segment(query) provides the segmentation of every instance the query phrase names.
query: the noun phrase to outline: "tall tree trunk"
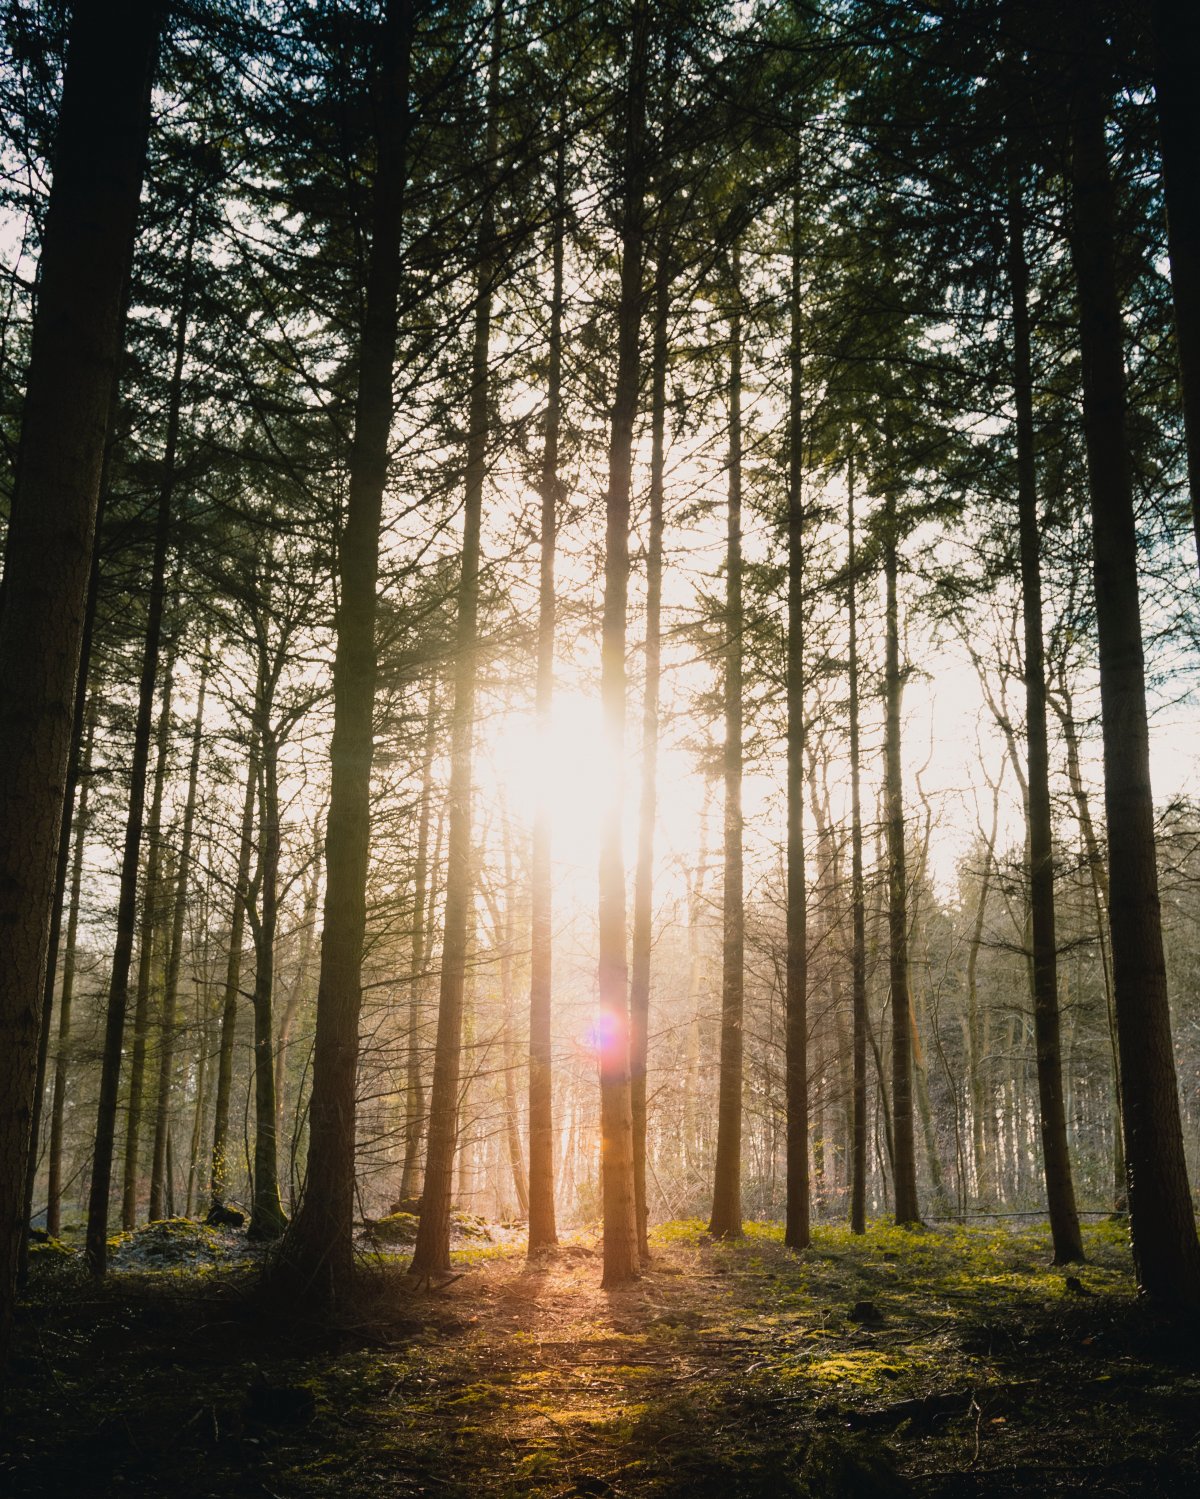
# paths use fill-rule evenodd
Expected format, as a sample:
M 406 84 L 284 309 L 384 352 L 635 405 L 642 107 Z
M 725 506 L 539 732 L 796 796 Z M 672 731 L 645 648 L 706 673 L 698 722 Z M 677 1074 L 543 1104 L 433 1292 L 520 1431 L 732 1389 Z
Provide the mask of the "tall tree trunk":
M 279 1192 L 273 1010 L 275 982 L 275 949 L 278 926 L 278 882 L 281 841 L 278 787 L 278 744 L 273 729 L 266 721 L 266 705 L 259 729 L 260 759 L 259 807 L 259 865 L 255 881 L 260 910 L 247 906 L 254 937 L 256 968 L 253 994 L 255 1130 L 253 1197 L 248 1236 L 259 1241 L 277 1239 L 287 1227 Z
M 253 817 L 258 777 L 258 744 L 252 743 L 249 753 L 233 893 L 229 941 L 223 996 L 213 1128 L 213 1144 L 210 1175 L 210 1206 L 223 1206 L 228 1186 L 228 1128 L 235 1039 L 248 883 L 253 846 Z
M 160 15 L 157 0 L 117 0 L 108 7 L 80 6 L 73 10 L 43 247 L 17 472 L 10 513 L 0 609 L 0 952 L 0 1360 L 7 1346 L 23 1214 L 49 926 L 65 802 L 66 778 L 105 436 L 119 351 L 124 287 L 129 273 L 148 131 L 148 103 Z
M 732 271 L 732 309 L 730 320 L 728 501 L 727 514 L 726 595 L 724 626 L 724 858 L 721 1028 L 717 1142 L 712 1213 L 708 1231 L 716 1238 L 740 1238 L 742 1234 L 741 1191 L 744 974 L 743 818 L 742 809 L 743 747 L 743 630 L 741 506 L 742 470 L 740 262 L 735 248 Z
M 787 502 L 788 592 L 786 685 L 787 697 L 787 795 L 786 900 L 787 914 L 786 1023 L 787 1166 L 785 1244 L 794 1249 L 807 1248 L 810 1238 L 809 1123 L 807 1016 L 808 950 L 804 817 L 804 767 L 805 745 L 804 699 L 805 595 L 804 591 L 803 420 L 800 227 L 801 215 L 800 195 L 795 192 L 792 207 L 792 232 L 788 497 Z
M 632 1114 L 629 1060 L 628 975 L 626 953 L 626 896 L 622 830 L 624 745 L 626 713 L 626 647 L 629 567 L 629 524 L 633 434 L 638 402 L 644 232 L 644 137 L 647 89 L 649 8 L 645 0 L 633 0 L 627 69 L 621 191 L 621 277 L 617 324 L 617 370 L 609 443 L 601 665 L 601 689 L 609 767 L 602 814 L 599 871 L 599 1047 L 603 1234 L 603 1285 L 612 1287 L 637 1279 L 641 1271 L 633 1174 Z
M 1167 215 L 1168 245 L 1180 377 L 1193 527 L 1200 556 L 1200 199 L 1195 180 L 1196 164 L 1200 157 L 1200 123 L 1193 96 L 1200 59 L 1200 12 L 1193 0 L 1152 0 L 1151 12 L 1155 49 L 1154 83 L 1162 158 L 1162 169 Z
M 854 464 L 852 455 L 848 467 L 848 548 L 847 581 L 849 705 L 849 745 L 851 788 L 852 1046 L 853 1053 L 851 1183 L 851 1231 L 857 1234 L 865 1233 L 867 1153 L 866 1049 L 868 1032 L 864 877 L 861 803 L 860 697 L 857 625 L 857 564 L 854 505 Z
M 165 977 L 159 1057 L 158 1087 L 150 1189 L 150 1219 L 155 1220 L 162 1216 L 164 1177 L 170 1113 L 170 1097 L 175 1055 L 175 1035 L 178 993 L 191 868 L 191 851 L 197 795 L 200 754 L 203 731 L 203 716 L 210 660 L 206 641 L 201 671 L 178 859 L 177 885 L 175 890 L 168 960 Z
M 193 197 L 188 222 L 179 306 L 176 319 L 165 438 L 157 510 L 155 542 L 130 779 L 130 797 L 122 859 L 116 933 L 105 1033 L 85 1251 L 92 1275 L 102 1276 L 106 1269 L 106 1244 L 117 1109 L 135 921 L 153 699 L 160 650 L 166 586 L 166 563 L 171 531 L 183 389 L 183 376 L 193 292 L 194 251 L 197 231 L 197 204 Z M 134 1135 L 134 1169 L 137 1154 Z
M 664 219 L 660 225 L 655 265 L 653 338 L 651 372 L 651 460 L 645 620 L 645 672 L 642 723 L 641 774 L 637 860 L 634 890 L 630 993 L 630 1062 L 635 1194 L 640 1256 L 649 1259 L 646 1175 L 648 1027 L 653 929 L 654 841 L 657 807 L 657 777 L 661 667 L 661 604 L 663 560 L 666 385 L 671 278 L 665 208 L 659 206 Z
M 32 1218 L 53 1013 L 53 999 L 58 976 L 58 958 L 72 834 L 72 815 L 80 774 L 81 745 L 84 737 L 93 636 L 99 595 L 101 550 L 100 541 L 120 391 L 120 378 L 113 378 L 98 497 L 95 530 L 81 637 L 61 826 L 48 939 L 28 1155 L 23 1220 L 28 1225 Z M 28 1279 L 30 1236 L 21 1235 L 17 1277 L 22 1287 Z M 128 277 L 120 315 L 120 340 L 123 345 L 129 298 Z
M 897 591 L 898 559 L 898 526 L 893 475 L 888 474 L 883 521 L 883 554 L 886 590 L 885 707 L 885 751 L 884 788 L 888 883 L 889 969 L 892 1012 L 892 1132 L 896 1223 L 913 1225 L 919 1221 L 914 1145 L 911 1043 L 911 1005 L 908 944 L 907 877 L 901 754 L 901 707 L 903 676 L 900 663 Z
M 1112 1068 L 1111 1106 L 1113 1139 L 1113 1203 L 1118 1212 L 1127 1208 L 1127 1187 L 1123 1132 L 1119 1049 L 1113 989 L 1111 947 L 1108 926 L 1109 883 L 1104 859 L 1095 830 L 1080 761 L 1078 728 L 1075 722 L 1065 660 L 1059 664 L 1059 694 L 1048 697 L 1059 721 L 1066 749 L 1068 782 L 1071 789 L 1084 846 L 1105 995 Z
M 1028 280 L 1024 240 L 1025 215 L 1019 167 L 1011 158 L 1008 169 L 1008 266 L 1013 312 L 1013 383 L 1015 399 L 1020 558 L 1023 610 L 1026 711 L 1030 904 L 1032 935 L 1033 1003 L 1044 1171 L 1055 1264 L 1079 1262 L 1084 1256 L 1072 1178 L 1063 1091 L 1056 949 L 1052 810 L 1050 797 L 1045 664 L 1042 628 L 1042 602 Z
M 420 1049 L 420 1032 L 425 1002 L 427 905 L 432 903 L 429 863 L 429 840 L 432 806 L 433 766 L 436 752 L 438 674 L 433 670 L 430 677 L 425 719 L 421 791 L 414 870 L 414 887 L 406 1066 L 405 1145 L 399 1193 L 400 1202 L 410 1202 L 418 1196 L 420 1146 L 424 1127 L 425 1101 Z
M 1110 875 L 1110 911 L 1115 1003 L 1120 1051 L 1131 1228 L 1136 1276 L 1144 1292 L 1164 1301 L 1191 1304 L 1200 1302 L 1200 1253 L 1183 1148 L 1160 919 L 1137 566 L 1137 543 L 1127 434 L 1122 318 L 1115 271 L 1115 211 L 1105 129 L 1108 92 L 1102 68 L 1100 21 L 1090 5 L 1076 0 L 1077 43 L 1071 86 L 1071 248 L 1078 294 L 1084 406 L 1084 432 L 1091 499 Z
M 520 1215 L 527 1219 L 529 1211 L 529 1182 L 522 1145 L 516 1078 L 518 1064 L 518 1049 L 515 1029 L 513 968 L 516 949 L 516 931 L 511 826 L 505 809 L 503 848 L 505 887 L 503 918 L 496 923 L 496 936 L 500 951 L 500 976 L 501 984 L 505 1130 L 509 1162 Z
M 161 701 L 155 737 L 155 763 L 150 806 L 143 839 L 147 852 L 142 887 L 138 964 L 135 987 L 133 1029 L 126 1114 L 122 1201 L 122 1226 L 127 1232 L 136 1226 L 142 1116 L 147 1050 L 150 1025 L 150 1000 L 156 946 L 161 935 L 162 899 L 162 873 L 161 818 L 171 741 L 171 719 L 177 636 L 173 636 L 167 644 Z
M 978 956 L 981 949 L 994 864 L 999 815 L 1000 783 L 999 777 L 993 791 L 991 830 L 986 840 L 978 900 L 967 952 L 966 977 L 967 999 L 966 1033 L 972 1117 L 972 1134 L 976 1195 L 978 1201 L 985 1206 L 991 1202 L 998 1180 L 995 1175 L 986 1120 L 994 1108 L 984 1074 L 984 1062 L 987 1052 L 978 995 Z
M 71 1030 L 84 852 L 90 824 L 90 788 L 97 708 L 94 696 L 88 710 L 84 744 L 78 771 L 80 790 L 78 809 L 76 815 L 68 913 L 59 1011 L 58 1042 L 54 1068 L 48 1165 L 47 1232 L 57 1238 L 61 1230 L 62 1164 L 65 1104 L 70 1055 Z
M 388 0 L 378 35 L 377 89 L 373 125 L 376 165 L 372 196 L 372 220 L 345 523 L 339 550 L 340 596 L 333 678 L 334 718 L 331 751 L 331 788 L 326 840 L 326 888 L 309 1119 L 308 1169 L 303 1200 L 291 1224 L 279 1263 L 284 1279 L 331 1301 L 347 1292 L 353 1277 L 356 1079 L 369 850 L 373 717 L 377 664 L 375 632 L 380 531 L 393 407 L 393 371 L 398 325 L 402 207 L 406 181 L 412 10 L 410 0 Z
M 530 1255 L 557 1242 L 554 1184 L 554 1159 L 551 1001 L 552 993 L 552 936 L 551 821 L 545 786 L 541 786 L 535 815 L 531 859 L 531 959 L 529 1029 L 529 1210 L 527 1251 Z M 535 707 L 538 732 L 543 746 L 547 746 L 552 726 L 556 618 L 555 555 L 559 488 L 558 459 L 562 398 L 562 343 L 566 193 L 566 135 L 560 132 L 556 155 L 547 403 L 541 479 L 541 516 L 536 697 Z
M 409 1273 L 422 1278 L 448 1270 L 454 1159 L 457 1143 L 465 978 L 473 888 L 472 829 L 473 756 L 477 667 L 481 512 L 489 436 L 489 352 L 496 259 L 493 190 L 499 131 L 500 64 L 503 27 L 502 0 L 494 0 L 482 185 L 484 201 L 480 232 L 464 495 L 464 523 L 459 584 L 454 679 L 445 909 L 438 1017 L 422 1210 Z
M 317 907 L 319 898 L 321 841 L 319 827 L 315 830 L 311 866 L 306 882 L 301 920 L 299 947 L 294 975 L 289 986 L 287 1002 L 279 1025 L 274 1058 L 274 1083 L 276 1150 L 283 1133 L 287 1088 L 287 1070 L 292 1031 L 301 1005 L 307 994 L 315 943 Z

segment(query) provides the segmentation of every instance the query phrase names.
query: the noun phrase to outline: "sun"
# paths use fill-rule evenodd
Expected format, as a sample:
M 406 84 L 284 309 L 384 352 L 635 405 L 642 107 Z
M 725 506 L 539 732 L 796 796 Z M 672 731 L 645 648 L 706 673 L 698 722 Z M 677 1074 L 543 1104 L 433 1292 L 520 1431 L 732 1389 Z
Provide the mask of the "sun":
M 616 769 L 608 748 L 599 700 L 569 689 L 556 694 L 549 731 L 541 731 L 532 713 L 510 713 L 486 746 L 496 791 L 504 797 L 508 814 L 517 826 L 531 827 L 539 808 L 545 806 L 550 822 L 554 865 L 560 877 L 594 876 L 599 854 L 600 819 L 605 795 Z

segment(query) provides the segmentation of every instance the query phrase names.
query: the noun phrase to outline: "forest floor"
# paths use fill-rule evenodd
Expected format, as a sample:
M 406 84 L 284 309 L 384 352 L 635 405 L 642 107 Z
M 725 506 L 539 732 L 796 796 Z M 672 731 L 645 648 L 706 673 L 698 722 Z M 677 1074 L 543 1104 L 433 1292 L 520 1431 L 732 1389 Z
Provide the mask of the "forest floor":
M 750 1226 L 740 1243 L 713 1243 L 696 1222 L 657 1229 L 647 1273 L 630 1289 L 601 1291 L 599 1253 L 585 1236 L 529 1264 L 511 1243 L 458 1252 L 460 1278 L 434 1292 L 412 1286 L 398 1257 L 369 1270 L 354 1312 L 337 1325 L 263 1307 L 255 1268 L 241 1264 L 114 1272 L 96 1288 L 66 1255 L 39 1255 L 20 1316 L 0 1449 L 0 1494 L 13 1495 L 275 1496 L 280 1499 L 332 1496 L 720 1496 L 724 1499 L 1083 1494 L 1106 1497 L 1200 1494 L 1200 1328 L 1156 1315 L 1136 1299 L 1122 1225 L 1107 1223 L 1086 1229 L 1088 1263 L 1068 1273 L 1051 1267 L 1046 1230 L 874 1227 L 858 1241 L 841 1229 L 817 1228 L 812 1249 L 797 1257 L 784 1249 L 777 1226 Z

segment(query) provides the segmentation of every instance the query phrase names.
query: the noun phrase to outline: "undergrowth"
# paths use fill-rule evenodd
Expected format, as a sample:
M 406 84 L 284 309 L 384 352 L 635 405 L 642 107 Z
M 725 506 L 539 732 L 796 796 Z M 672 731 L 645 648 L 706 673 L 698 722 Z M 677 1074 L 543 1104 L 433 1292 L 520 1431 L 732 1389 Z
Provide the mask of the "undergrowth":
M 457 1279 L 438 1290 L 416 1289 L 396 1248 L 366 1257 L 358 1300 L 332 1320 L 266 1307 L 257 1292 L 257 1272 L 231 1251 L 193 1268 L 119 1270 L 97 1289 L 62 1252 L 39 1253 L 20 1318 L 0 1463 L 0 1490 L 18 1496 L 73 1494 L 275 1495 L 279 1499 L 377 1494 L 504 1495 L 792 1496 L 1037 1494 L 1152 1495 L 1200 1492 L 1198 1329 L 1148 1310 L 1135 1296 L 1123 1226 L 1106 1222 L 1086 1229 L 1087 1264 L 1065 1271 L 1052 1266 L 1046 1229 L 902 1228 L 879 1222 L 863 1237 L 819 1226 L 807 1251 L 791 1254 L 776 1225 L 748 1225 L 742 1240 L 713 1243 L 700 1222 L 677 1222 L 653 1231 L 653 1259 L 635 1287 L 603 1292 L 596 1244 L 588 1235 L 527 1263 L 517 1243 L 478 1243 L 455 1252 Z

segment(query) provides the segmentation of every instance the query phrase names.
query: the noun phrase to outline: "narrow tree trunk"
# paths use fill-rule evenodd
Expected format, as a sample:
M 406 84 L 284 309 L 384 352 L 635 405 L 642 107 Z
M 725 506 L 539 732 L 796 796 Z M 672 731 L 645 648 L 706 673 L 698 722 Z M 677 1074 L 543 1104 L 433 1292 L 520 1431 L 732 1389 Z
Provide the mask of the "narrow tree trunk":
M 986 1206 L 991 1202 L 996 1181 L 985 1121 L 992 1108 L 991 1091 L 986 1085 L 983 1067 L 987 1053 L 978 995 L 978 958 L 982 942 L 993 871 L 999 815 L 1000 783 L 999 777 L 993 791 L 991 830 L 985 844 L 978 899 L 968 947 L 966 970 L 967 1003 L 966 1032 L 972 1115 L 972 1137 L 977 1201 Z
M 224 1205 L 228 1184 L 228 1127 L 239 988 L 241 971 L 247 890 L 253 845 L 253 816 L 258 778 L 258 757 L 256 744 L 250 748 L 239 838 L 239 846 L 233 893 L 229 941 L 223 996 L 213 1128 L 213 1144 L 210 1175 L 210 1205 L 215 1208 Z
M 545 786 L 539 788 L 531 852 L 531 960 L 529 1030 L 529 1213 L 527 1250 L 530 1255 L 557 1242 L 553 1163 L 552 982 L 552 942 L 551 821 Z M 556 156 L 547 403 L 541 481 L 541 518 L 536 700 L 535 707 L 539 740 L 547 747 L 552 725 L 556 615 L 554 570 L 559 487 L 558 456 L 562 399 L 562 343 L 566 193 L 566 136 L 560 133 Z
M 803 495 L 803 420 L 800 228 L 800 195 L 793 194 L 792 227 L 789 447 L 787 515 L 788 591 L 786 687 L 787 695 L 787 800 L 786 897 L 787 915 L 786 1024 L 787 1166 L 785 1244 L 794 1249 L 806 1249 L 810 1240 L 809 1119 L 807 1030 L 808 945 L 804 818 L 804 766 L 805 744 L 804 699 L 805 600 L 804 581 L 805 549 Z
M 206 643 L 200 678 L 179 853 L 169 952 L 164 989 L 157 1098 L 150 1192 L 150 1220 L 162 1217 L 164 1175 L 169 1124 L 170 1097 L 175 1055 L 175 1035 L 178 993 L 191 866 L 191 854 L 197 793 L 204 706 L 210 662 Z
M 1105 133 L 1107 93 L 1100 56 L 1103 40 L 1092 7 L 1077 0 L 1078 45 L 1071 83 L 1072 256 L 1078 293 L 1084 404 L 1084 432 L 1091 498 L 1110 874 L 1110 910 L 1115 1002 L 1120 1050 L 1131 1229 L 1137 1277 L 1143 1292 L 1167 1302 L 1194 1304 L 1200 1300 L 1200 1253 L 1183 1148 L 1160 919 L 1137 566 L 1137 543 L 1127 434 L 1122 318 L 1115 272 L 1115 212 Z
M 66 778 L 105 435 L 119 350 L 123 296 L 130 265 L 147 138 L 149 93 L 160 15 L 156 0 L 120 0 L 109 7 L 79 6 L 73 12 L 42 253 L 17 473 L 10 513 L 0 605 L 0 944 L 0 1360 L 7 1346 L 23 1214 L 50 915 L 64 810 Z
M 901 706 L 903 679 L 900 663 L 897 591 L 898 557 L 898 528 L 893 476 L 888 474 L 883 523 L 883 550 L 886 590 L 885 707 L 885 750 L 884 789 L 888 879 L 889 971 L 892 1012 L 892 1132 L 896 1223 L 905 1225 L 919 1223 L 914 1144 L 911 1051 L 911 1007 L 908 944 L 907 877 L 901 755 Z
M 1010 159 L 1008 190 L 1008 266 L 1013 310 L 1013 381 L 1015 398 L 1020 559 L 1022 585 L 1028 767 L 1028 819 L 1034 1015 L 1044 1172 L 1055 1263 L 1073 1263 L 1084 1258 L 1072 1177 L 1063 1094 L 1056 947 L 1054 881 L 1040 557 L 1027 261 L 1024 246 L 1024 207 L 1019 167 Z
M 1079 735 L 1075 721 L 1064 661 L 1060 664 L 1059 695 L 1049 695 L 1049 701 L 1059 720 L 1066 750 L 1068 783 L 1074 800 L 1084 846 L 1105 994 L 1109 1041 L 1112 1064 L 1113 1192 L 1114 1209 L 1124 1211 L 1127 1206 L 1127 1187 L 1123 1134 L 1119 1048 L 1113 989 L 1111 953 L 1107 912 L 1109 889 L 1107 872 L 1091 814 L 1090 804 L 1080 762 Z
M 450 1216 L 458 1122 L 465 978 L 472 898 L 472 806 L 477 660 L 481 513 L 489 436 L 489 352 L 496 257 L 492 194 L 499 135 L 499 93 L 503 14 L 501 0 L 494 0 L 483 171 L 484 209 L 480 232 L 480 255 L 473 331 L 472 370 L 464 494 L 464 517 L 455 654 L 445 910 L 438 1017 L 422 1209 L 410 1273 L 423 1278 L 449 1270 Z
M 287 1097 L 287 1071 L 292 1031 L 302 1003 L 307 995 L 315 943 L 317 910 L 319 897 L 321 844 L 319 829 L 315 833 L 311 867 L 306 883 L 301 920 L 299 947 L 294 975 L 289 987 L 287 1001 L 279 1026 L 275 1049 L 274 1076 L 276 1151 L 283 1136 L 284 1119 Z
M 273 1007 L 275 983 L 275 948 L 278 925 L 278 879 L 281 842 L 278 789 L 278 744 L 264 712 L 264 721 L 260 724 L 259 865 L 255 881 L 260 910 L 247 909 L 253 928 L 256 962 L 255 983 L 253 992 L 255 1131 L 253 1197 L 248 1236 L 257 1240 L 274 1240 L 282 1234 L 287 1222 L 281 1203 L 278 1180 L 277 1114 L 275 1084 Z
M 47 950 L 26 1178 L 23 1220 L 28 1225 L 32 1219 L 53 1013 L 53 999 L 58 976 L 58 959 L 72 835 L 73 811 L 79 781 L 81 745 L 84 737 L 93 636 L 99 593 L 101 548 L 99 542 L 103 520 L 120 387 L 119 377 L 113 379 L 97 506 L 95 532 L 80 646 L 80 657 L 73 708 L 72 726 Z M 28 1280 L 30 1236 L 21 1235 L 17 1274 L 18 1284 L 23 1287 Z M 129 301 L 128 279 L 120 317 L 120 338 L 123 343 Z
M 721 1239 L 742 1237 L 741 1181 L 744 975 L 743 823 L 742 806 L 743 746 L 743 625 L 741 497 L 742 474 L 741 429 L 741 313 L 738 257 L 735 249 L 732 280 L 733 309 L 730 318 L 729 435 L 726 576 L 726 605 L 724 623 L 724 856 L 721 1024 L 717 1143 L 710 1234 Z
M 421 792 L 414 869 L 414 887 L 406 1066 L 405 1145 L 399 1193 L 400 1202 L 410 1202 L 418 1196 L 420 1146 L 424 1128 L 425 1100 L 420 1049 L 420 1032 L 425 1000 L 427 904 L 432 904 L 429 863 L 429 840 L 432 806 L 433 769 L 437 738 L 437 704 L 438 676 L 435 670 L 430 677 L 425 719 Z
M 851 1231 L 857 1234 L 865 1233 L 866 1211 L 867 1133 L 866 1059 L 868 1020 L 867 1007 L 865 909 L 861 799 L 860 702 L 857 621 L 857 561 L 854 517 L 854 464 L 852 455 L 848 467 L 848 556 L 847 571 L 849 738 L 851 791 L 852 1047 L 853 1053 L 851 1183 Z
M 377 664 L 375 631 L 380 530 L 393 406 L 393 371 L 397 333 L 402 205 L 407 172 L 408 86 L 412 18 L 410 0 L 388 0 L 379 34 L 374 144 L 377 156 L 372 197 L 372 219 L 346 516 L 339 551 L 340 596 L 333 677 L 334 699 L 330 802 L 326 841 L 326 887 L 309 1124 L 308 1167 L 304 1197 L 289 1230 L 279 1263 L 284 1279 L 330 1301 L 346 1292 L 352 1280 L 356 1079 L 369 850 L 373 717 Z
M 630 1061 L 635 1193 L 640 1256 L 649 1259 L 646 1174 L 648 1027 L 653 929 L 654 841 L 657 812 L 657 778 L 661 668 L 661 605 L 663 558 L 666 385 L 671 282 L 666 221 L 660 225 L 655 271 L 653 341 L 651 371 L 651 460 L 645 618 L 645 672 L 642 721 L 641 778 L 637 859 L 633 907 L 630 996 Z
M 90 824 L 90 786 L 96 722 L 96 702 L 93 696 L 88 713 L 84 744 L 78 772 L 80 791 L 75 827 L 58 1028 L 58 1042 L 54 1068 L 48 1165 L 47 1232 L 57 1239 L 61 1230 L 62 1160 L 66 1090 L 70 1060 L 71 1029 L 84 852 Z
M 183 388 L 183 376 L 193 292 L 193 267 L 198 213 L 193 200 L 188 222 L 179 307 L 176 320 L 166 428 L 157 510 L 155 543 L 130 778 L 130 798 L 122 860 L 116 934 L 107 1013 L 85 1251 L 92 1275 L 104 1275 L 107 1257 L 106 1242 L 119 1087 L 134 932 L 153 699 L 159 657 L 166 588 L 166 564 L 171 530 Z M 134 1134 L 133 1166 L 136 1172 L 137 1148 Z
M 155 764 L 150 807 L 143 840 L 147 850 L 142 888 L 132 1041 L 126 1114 L 122 1202 L 122 1227 L 128 1232 L 136 1226 L 140 1159 L 140 1146 L 147 1049 L 150 1024 L 150 999 L 155 953 L 161 933 L 162 897 L 162 875 L 161 818 L 171 740 L 171 717 L 177 637 L 168 642 L 163 678 L 162 698 L 155 736 Z
M 513 969 L 516 945 L 516 925 L 513 893 L 514 885 L 510 821 L 505 814 L 503 848 L 505 884 L 503 921 L 497 924 L 496 934 L 500 949 L 500 973 L 503 1020 L 502 1050 L 503 1054 L 505 1131 L 509 1163 L 520 1215 L 527 1219 L 529 1211 L 529 1182 L 522 1145 L 516 1077 L 519 1060 L 515 1029 Z
M 647 89 L 648 11 L 646 0 L 633 0 L 626 85 L 621 198 L 621 278 L 617 325 L 618 360 L 609 445 L 601 664 L 601 690 L 609 766 L 602 813 L 599 870 L 599 1046 L 603 1236 L 603 1286 L 612 1287 L 637 1279 L 640 1271 L 636 1201 L 634 1192 L 626 944 L 626 896 L 622 831 L 624 742 L 626 714 L 626 645 L 629 568 L 629 524 L 633 434 L 638 400 L 644 228 L 643 149 Z
M 1194 534 L 1200 556 L 1200 199 L 1195 180 L 1196 164 L 1200 157 L 1200 122 L 1193 97 L 1200 60 L 1200 12 L 1193 0 L 1153 0 L 1151 10 L 1155 49 L 1155 89 L 1167 216 L 1168 244 Z

